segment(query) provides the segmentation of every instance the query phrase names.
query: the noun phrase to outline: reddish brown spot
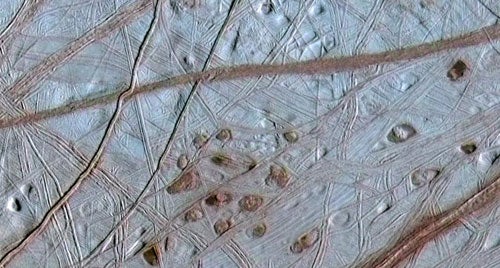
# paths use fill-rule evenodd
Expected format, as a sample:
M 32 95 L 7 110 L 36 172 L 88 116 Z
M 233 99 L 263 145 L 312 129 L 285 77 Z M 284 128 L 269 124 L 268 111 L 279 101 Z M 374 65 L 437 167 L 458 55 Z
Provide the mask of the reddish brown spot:
M 319 237 L 319 234 L 317 230 L 313 230 L 307 233 L 306 233 L 301 236 L 294 242 L 290 248 L 290 250 L 294 253 L 301 253 L 305 250 L 313 246 L 317 241 Z
M 192 208 L 186 212 L 185 215 L 185 220 L 188 222 L 195 222 L 203 218 L 203 213 L 200 208 Z
M 266 184 L 271 185 L 275 184 L 281 188 L 283 188 L 287 186 L 290 180 L 290 176 L 286 168 L 278 166 L 272 165 L 270 168 L 270 172 L 267 178 L 266 179 Z
M 150 265 L 153 266 L 157 266 L 159 263 L 159 249 L 158 245 L 154 245 L 147 248 L 146 249 L 143 253 L 144 260 Z
M 216 234 L 220 235 L 224 233 L 231 228 L 232 222 L 229 220 L 224 219 L 220 219 L 216 221 L 214 225 L 214 229 L 216 233 Z
M 477 147 L 475 143 L 473 142 L 469 142 L 462 144 L 460 147 L 461 151 L 466 154 L 471 154 L 476 151 Z
M 217 139 L 221 141 L 227 141 L 231 139 L 232 139 L 232 131 L 229 129 L 222 129 L 216 136 Z
M 465 72 L 468 68 L 467 64 L 463 61 L 461 60 L 457 60 L 455 64 L 453 65 L 449 71 L 448 70 L 447 76 L 450 80 L 455 81 L 464 76 Z
M 298 141 L 299 137 L 298 133 L 295 131 L 290 131 L 288 132 L 287 132 L 283 134 L 285 139 L 289 142 L 292 143 L 294 143 Z
M 256 211 L 263 203 L 263 198 L 257 195 L 246 195 L 239 201 L 239 205 L 242 210 L 252 212 Z
M 259 238 L 265 235 L 266 231 L 267 231 L 267 227 L 265 223 L 260 223 L 256 225 L 255 225 L 252 231 L 252 233 L 253 237 L 258 238 Z
M 233 198 L 231 193 L 227 192 L 218 192 L 211 194 L 207 199 L 206 197 L 205 203 L 210 206 L 222 207 L 223 206 L 231 202 Z
M 167 188 L 167 192 L 170 194 L 175 194 L 187 191 L 190 191 L 195 189 L 199 187 L 200 183 L 200 179 L 198 171 L 194 169 L 191 169 L 183 174 L 175 181 L 169 186 Z
M 211 161 L 215 164 L 219 166 L 229 166 L 233 161 L 230 156 L 224 153 L 216 153 L 215 155 L 211 157 Z

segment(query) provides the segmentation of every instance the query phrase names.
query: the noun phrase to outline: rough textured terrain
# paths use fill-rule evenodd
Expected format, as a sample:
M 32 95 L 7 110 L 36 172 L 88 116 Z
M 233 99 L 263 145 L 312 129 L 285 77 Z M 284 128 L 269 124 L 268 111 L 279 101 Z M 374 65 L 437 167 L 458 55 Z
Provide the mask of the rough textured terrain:
M 500 267 L 500 259 L 500 121 L 500 3 L 494 0 L 447 1 L 443 0 L 400 1 L 320 0 L 115 0 L 3 0 L 0 9 L 0 267 L 476 267 Z

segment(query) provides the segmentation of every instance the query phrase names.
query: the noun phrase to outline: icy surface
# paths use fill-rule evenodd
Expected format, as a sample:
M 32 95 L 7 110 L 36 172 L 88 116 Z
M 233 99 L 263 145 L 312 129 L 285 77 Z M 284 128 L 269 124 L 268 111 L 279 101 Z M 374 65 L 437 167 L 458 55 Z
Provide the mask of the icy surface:
M 148 267 L 146 253 L 149 246 L 164 267 L 351 267 L 389 246 L 416 217 L 447 210 L 479 190 L 489 177 L 494 160 L 500 155 L 500 44 L 494 40 L 485 44 L 432 55 L 405 62 L 393 62 L 350 71 L 327 74 L 266 76 L 166 87 L 128 99 L 96 167 L 37 237 L 15 256 L 7 267 Z M 402 1 L 240 0 L 234 2 L 214 0 L 161 0 L 161 8 L 136 74 L 139 85 L 216 67 L 246 64 L 279 64 L 321 58 L 332 58 L 388 51 L 454 37 L 497 23 L 500 6 L 496 0 L 447 1 L 443 0 Z M 136 56 L 154 17 L 154 1 L 61 0 L 43 1 L 4 1 L 0 1 L 0 106 L 3 119 L 57 107 L 123 90 L 129 85 Z M 99 146 L 116 106 L 114 101 L 42 120 L 2 128 L 0 148 L 0 252 L 3 256 L 32 231 L 86 168 Z M 407 262 L 408 267 L 498 267 L 500 263 L 500 214 L 497 203 L 463 220 L 457 227 L 431 241 Z M 463 76 L 453 80 L 446 74 L 459 58 L 469 65 Z M 190 189 L 176 193 L 169 186 L 189 175 Z M 174 136 L 165 161 L 158 162 L 172 133 Z M 119 23 L 110 23 L 120 11 L 131 15 Z M 53 62 L 47 59 L 66 50 L 73 43 L 69 53 Z M 84 36 L 95 33 L 92 29 L 102 29 L 103 34 L 83 41 Z M 31 16 L 20 18 L 15 14 L 34 8 Z M 196 93 L 183 113 L 183 108 L 194 86 Z M 152 177 L 152 183 L 142 199 L 136 201 Z M 476 150 L 464 150 L 463 144 L 473 144 Z M 173 127 L 181 115 L 183 119 L 177 129 Z M 32 84 L 18 86 L 24 78 Z M 189 218 L 185 212 L 196 209 Z M 217 135 L 225 129 L 231 134 Z

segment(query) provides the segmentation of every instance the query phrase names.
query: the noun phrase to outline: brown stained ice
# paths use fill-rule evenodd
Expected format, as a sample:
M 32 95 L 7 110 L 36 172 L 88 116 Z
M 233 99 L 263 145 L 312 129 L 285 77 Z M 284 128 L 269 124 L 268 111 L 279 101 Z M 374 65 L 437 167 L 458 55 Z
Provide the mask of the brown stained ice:
M 267 227 L 265 223 L 259 223 L 253 227 L 252 232 L 252 236 L 255 238 L 259 238 L 264 236 L 267 231 Z
M 239 204 L 241 210 L 249 212 L 253 212 L 258 210 L 262 205 L 264 200 L 261 196 L 255 195 L 245 195 L 244 197 L 240 199 Z
M 319 237 L 319 233 L 316 229 L 306 233 L 302 235 L 291 245 L 290 250 L 294 253 L 298 254 L 311 247 L 316 243 Z
M 195 207 L 190 209 L 185 213 L 184 217 L 187 222 L 195 222 L 203 218 L 203 213 L 201 209 L 197 207 Z
M 227 219 L 218 219 L 214 224 L 214 230 L 217 235 L 221 235 L 231 228 L 232 224 L 231 220 Z
M 266 184 L 270 186 L 275 185 L 276 185 L 281 188 L 283 188 L 287 186 L 290 180 L 290 175 L 288 171 L 285 167 L 275 165 L 271 165 L 269 174 L 266 179 Z
M 55 27 L 50 23 L 59 21 L 58 14 L 69 14 L 72 5 L 57 7 L 53 5 L 55 1 L 25 1 L 16 13 L 9 9 L 4 10 L 6 18 L 12 22 L 1 34 L 6 45 L 2 47 L 2 63 L 8 63 L 2 71 L 16 70 L 14 76 L 2 82 L 6 97 L 4 112 L 10 114 L 1 120 L 0 124 L 6 133 L 17 133 L 19 128 L 23 133 L 12 139 L 5 137 L 5 150 L 13 154 L 5 157 L 5 167 L 27 166 L 21 170 L 5 170 L 15 176 L 12 185 L 5 184 L 3 200 L 9 199 L 9 194 L 20 196 L 16 191 L 23 182 L 33 182 L 38 198 L 44 196 L 44 191 L 54 192 L 58 189 L 42 188 L 43 180 L 32 180 L 33 177 L 45 172 L 45 165 L 32 164 L 30 149 L 16 156 L 15 148 L 27 143 L 24 139 L 30 136 L 35 137 L 30 147 L 40 147 L 49 164 L 58 163 L 53 169 L 56 174 L 62 171 L 61 184 L 69 187 L 63 196 L 53 200 L 51 207 L 37 205 L 43 204 L 37 199 L 13 199 L 12 203 L 7 203 L 7 209 L 13 210 L 6 216 L 13 218 L 25 215 L 31 207 L 45 216 L 33 222 L 16 227 L 5 241 L 13 249 L 3 253 L 0 267 L 8 267 L 11 260 L 15 262 L 12 266 L 19 265 L 18 261 L 22 262 L 31 258 L 37 260 L 46 258 L 47 262 L 60 261 L 62 266 L 68 266 L 72 258 L 68 255 L 76 254 L 78 243 L 70 243 L 69 248 L 63 246 L 50 248 L 53 254 L 47 254 L 47 249 L 36 248 L 36 244 L 52 239 L 58 226 L 54 224 L 54 219 L 67 206 L 74 207 L 87 206 L 85 195 L 94 194 L 91 198 L 94 206 L 100 197 L 110 193 L 111 203 L 99 202 L 97 206 L 113 207 L 117 199 L 132 203 L 136 200 L 124 200 L 134 196 L 126 192 L 129 187 L 149 193 L 146 198 L 135 202 L 142 205 L 138 208 L 131 207 L 126 215 L 130 220 L 125 221 L 128 228 L 124 229 L 121 223 L 115 225 L 111 216 L 106 218 L 112 222 L 102 222 L 110 227 L 109 234 L 112 238 L 118 234 L 128 236 L 135 229 L 149 222 L 135 219 L 151 216 L 153 224 L 146 227 L 156 235 L 158 217 L 150 213 L 141 213 L 158 209 L 160 213 L 165 208 L 156 202 L 151 202 L 152 197 L 157 198 L 149 188 L 140 185 L 156 185 L 165 178 L 158 176 L 149 177 L 150 173 L 148 169 L 138 170 L 134 168 L 128 170 L 129 160 L 139 160 L 135 154 L 119 159 L 110 159 L 112 155 L 99 156 L 101 149 L 96 149 L 95 158 L 92 154 L 98 142 L 111 151 L 126 154 L 130 149 L 107 142 L 126 134 L 134 138 L 141 136 L 146 149 L 150 138 L 154 146 L 165 147 L 165 160 L 178 154 L 172 148 L 183 148 L 177 142 L 186 143 L 181 137 L 189 136 L 193 128 L 209 128 L 228 121 L 232 124 L 241 124 L 241 129 L 248 129 L 253 132 L 273 132 L 276 128 L 263 125 L 265 129 L 252 125 L 248 125 L 249 121 L 239 119 L 246 116 L 251 119 L 245 112 L 259 110 L 255 105 L 266 102 L 271 106 L 276 103 L 291 106 L 298 109 L 274 109 L 274 118 L 291 123 L 314 122 L 322 126 L 331 141 L 339 141 L 339 146 L 333 146 L 327 150 L 338 150 L 339 156 L 348 156 L 349 160 L 362 161 L 362 170 L 356 171 L 359 176 L 350 186 L 354 187 L 358 186 L 357 182 L 372 179 L 383 172 L 389 171 L 394 178 L 401 178 L 412 171 L 408 169 L 433 160 L 448 164 L 451 156 L 447 154 L 450 148 L 457 154 L 473 154 L 477 146 L 460 148 L 460 144 L 442 146 L 447 141 L 466 138 L 466 131 L 459 132 L 461 127 L 470 125 L 473 130 L 485 137 L 492 137 L 493 128 L 475 122 L 480 121 L 487 122 L 496 108 L 488 106 L 485 102 L 494 103 L 499 98 L 487 96 L 496 88 L 488 82 L 498 76 L 498 58 L 491 57 L 493 64 L 488 64 L 488 54 L 498 54 L 494 45 L 500 39 L 500 25 L 491 23 L 496 14 L 488 6 L 493 4 L 480 2 L 476 5 L 467 6 L 450 4 L 446 6 L 446 10 L 440 10 L 437 1 L 420 1 L 426 4 L 419 6 L 404 5 L 395 16 L 387 16 L 386 11 L 393 10 L 390 3 L 379 4 L 383 1 L 377 1 L 373 6 L 359 7 L 359 12 L 364 14 L 371 10 L 373 14 L 380 13 L 378 17 L 370 17 L 365 21 L 354 25 L 362 28 L 338 29 L 340 34 L 336 38 L 333 51 L 328 46 L 321 22 L 328 21 L 334 23 L 339 21 L 334 12 L 326 12 L 320 17 L 311 11 L 318 3 L 313 1 L 305 7 L 299 4 L 299 10 L 293 10 L 293 5 L 288 5 L 289 1 L 260 1 L 249 8 L 245 1 L 233 1 L 236 13 L 227 5 L 218 5 L 217 1 L 183 0 L 167 0 L 166 5 L 161 1 L 138 0 L 115 8 L 93 10 L 94 5 L 80 5 L 81 14 L 91 14 L 95 19 L 110 18 L 98 23 L 84 19 L 70 22 L 70 27 L 76 31 L 67 39 L 67 27 Z M 413 140 L 390 148 L 386 151 L 400 155 L 411 152 L 404 161 L 387 162 L 374 169 L 371 152 L 365 154 L 355 155 L 355 148 L 367 147 L 371 144 L 355 144 L 348 153 L 342 146 L 344 142 L 357 142 L 359 137 L 368 137 L 373 133 L 369 133 L 361 126 L 372 119 L 369 123 L 382 128 L 387 116 L 416 119 L 415 122 L 427 116 L 432 125 L 444 131 L 437 135 L 428 129 L 426 124 L 419 125 L 418 131 L 422 138 L 414 141 L 429 141 L 428 148 L 422 148 L 415 156 L 410 154 L 417 144 L 412 144 Z M 385 254 L 383 248 L 388 248 L 393 246 L 385 243 L 371 243 L 373 238 L 369 232 L 378 228 L 381 223 L 377 220 L 372 222 L 374 228 L 366 228 L 358 233 L 335 234 L 336 241 L 344 241 L 348 234 L 366 242 L 367 248 L 356 257 L 365 260 L 367 252 L 379 252 L 380 260 L 388 260 L 392 258 L 399 262 L 409 256 L 417 263 L 422 256 L 445 256 L 437 248 L 429 254 L 421 254 L 419 249 L 443 235 L 444 231 L 451 229 L 450 225 L 443 225 L 434 232 L 430 232 L 425 228 L 415 233 L 416 235 L 395 245 L 395 251 L 389 250 Z M 119 120 L 113 121 L 123 126 L 129 124 L 129 130 L 109 127 L 111 135 L 101 140 L 93 139 L 86 141 L 84 153 L 80 155 L 75 151 L 62 151 L 61 140 L 78 143 L 96 129 L 88 123 L 101 120 L 92 111 L 95 107 L 114 106 L 117 102 L 126 106 L 126 101 L 147 104 L 138 108 L 140 116 L 144 115 L 145 124 L 137 124 L 128 116 L 121 116 L 117 113 Z M 384 35 L 389 32 L 406 31 L 408 27 L 414 30 L 411 35 L 403 35 L 398 42 L 392 42 L 380 52 L 372 53 L 368 49 L 353 56 L 348 55 L 338 50 L 339 46 L 345 46 L 347 51 L 354 49 L 349 42 L 344 44 L 342 31 L 364 33 L 360 37 Z M 498 186 L 483 192 L 463 184 L 463 190 L 456 193 L 454 201 L 461 203 L 469 201 L 478 196 L 480 200 L 489 200 L 498 195 Z M 226 43 L 234 33 L 241 44 L 248 44 L 248 29 L 258 35 L 259 31 L 252 31 L 263 22 L 269 24 L 268 33 L 253 39 L 254 43 L 250 46 L 237 46 L 242 49 L 229 54 L 225 52 Z M 459 88 L 461 83 L 439 83 L 445 81 L 459 81 L 464 78 L 472 65 L 467 62 L 455 59 L 443 70 L 440 62 L 459 53 L 472 58 L 478 67 L 471 80 L 469 88 Z M 468 165 L 469 157 L 455 157 L 450 168 L 450 181 L 456 181 L 477 171 Z M 74 167 L 79 171 L 88 166 L 83 174 L 93 174 L 100 178 L 108 178 L 107 170 L 112 169 L 113 176 L 109 176 L 111 182 L 115 181 L 103 195 L 97 190 L 93 191 L 88 188 L 96 178 L 78 173 L 71 173 L 69 169 L 75 162 L 78 166 Z M 88 257 L 90 266 L 101 266 L 106 257 L 115 250 L 120 251 L 121 244 L 113 244 L 109 247 L 101 246 L 91 247 L 88 252 L 98 252 Z M 194 102 L 186 102 L 184 113 L 174 104 L 176 94 L 187 95 L 188 88 L 197 83 L 204 84 L 202 89 L 195 93 L 199 94 Z M 270 155 L 265 155 L 270 151 L 278 153 L 286 151 L 296 153 L 295 149 L 307 149 L 315 146 L 308 142 L 320 137 L 308 131 L 306 136 L 300 137 L 302 145 L 283 149 L 279 145 L 277 150 L 263 150 L 261 159 L 269 159 Z M 324 77 L 326 73 L 331 79 L 335 75 L 334 87 L 339 88 L 340 92 L 332 93 L 332 100 L 324 94 L 324 81 L 318 81 L 317 94 L 310 94 L 304 90 Z M 184 207 L 194 199 L 203 198 L 204 192 L 184 199 L 179 198 L 167 208 L 167 214 L 172 217 L 183 216 Z M 350 120 L 349 124 L 343 124 L 344 120 L 331 128 L 327 121 L 342 115 L 336 111 L 338 96 L 343 100 L 354 99 L 338 110 L 349 116 L 356 113 Z M 118 98 L 127 87 L 129 77 L 124 77 L 125 73 L 135 73 L 136 65 L 141 72 L 135 89 L 126 99 Z M 463 209 L 452 207 L 450 213 L 457 219 L 465 219 L 473 209 L 485 208 L 486 201 L 477 202 L 465 214 Z M 99 56 L 100 48 L 121 45 L 124 41 L 129 53 L 107 53 Z M 26 43 L 24 39 L 37 35 L 40 43 L 26 51 L 17 49 L 16 43 Z M 294 35 L 287 34 L 278 40 L 273 38 L 283 29 L 290 26 L 297 26 L 297 30 L 303 38 L 297 41 Z M 326 254 L 338 254 L 341 262 L 350 260 L 351 250 L 339 251 L 334 247 L 325 247 Z M 81 126 L 70 127 L 71 135 L 62 134 L 67 126 L 63 124 L 67 116 L 73 124 L 83 122 L 82 129 L 88 129 L 81 135 L 76 135 Z M 437 27 L 430 27 L 407 20 L 408 14 L 415 14 L 423 16 L 423 21 L 431 21 Z M 176 64 L 165 64 L 165 59 L 170 60 L 177 57 L 186 58 L 191 68 L 187 70 Z M 105 70 L 93 72 L 77 72 L 91 77 L 78 75 L 70 76 L 63 75 L 76 67 Z M 103 241 L 109 241 L 100 231 L 88 230 L 100 245 L 109 245 Z M 234 15 L 248 17 L 247 11 L 261 14 L 269 14 L 269 16 L 253 16 L 243 24 L 237 22 Z M 401 83 L 411 83 L 412 89 L 402 94 L 397 88 L 394 92 L 389 87 Z M 304 180 L 291 190 L 298 194 L 309 189 L 309 180 Z M 393 23 L 385 23 L 381 33 L 379 27 L 368 27 L 381 17 L 391 19 Z M 360 97 L 367 91 L 382 93 L 367 104 Z M 427 196 L 429 193 L 422 191 L 422 198 L 432 201 L 432 205 L 441 206 L 441 200 L 450 200 L 446 198 L 430 199 L 438 195 Z M 162 129 L 161 136 L 170 136 L 177 144 L 166 143 L 163 139 L 155 140 L 157 133 L 154 129 Z M 469 256 L 486 262 L 491 253 L 475 254 L 477 252 L 465 252 Z M 190 183 L 181 183 L 177 188 L 174 182 L 170 190 L 179 192 L 192 188 Z M 294 158 L 286 164 L 300 176 L 303 174 Z M 48 9 L 45 5 L 50 2 L 53 9 L 59 9 L 63 12 L 50 13 L 48 17 L 39 12 Z M 168 95 L 159 106 L 151 100 L 152 91 L 163 97 Z M 158 7 L 152 8 L 156 1 L 163 8 L 161 15 L 169 18 L 156 20 Z M 319 55 L 339 54 L 338 57 L 319 57 L 310 53 L 316 47 L 320 47 Z M 284 45 L 298 41 L 293 47 L 293 55 L 288 55 L 290 51 L 278 49 Z M 207 240 L 203 246 L 214 248 L 226 246 L 222 243 L 218 244 Z M 270 59 L 283 59 L 269 64 L 261 64 L 259 59 L 264 57 Z M 413 203 L 412 196 L 399 196 L 398 202 Z M 473 25 L 460 23 L 460 18 L 469 17 L 477 23 Z M 220 110 L 219 98 L 224 106 L 226 98 L 237 110 L 227 105 L 228 109 Z M 419 182 L 435 176 L 431 173 L 419 174 Z M 56 98 L 55 104 L 50 97 L 57 93 L 51 90 L 59 90 L 64 99 Z M 115 62 L 128 62 L 130 69 L 126 72 Z M 200 16 L 208 17 L 209 23 L 198 24 L 196 19 Z M 71 92 L 80 92 L 79 87 L 84 87 L 85 95 L 72 97 Z M 366 202 L 372 202 L 368 199 L 361 200 L 352 207 L 365 207 Z M 430 191 L 434 194 L 449 192 L 446 182 L 438 192 Z M 211 262 L 214 253 L 200 260 L 200 264 Z M 431 218 L 426 224 L 431 227 L 442 222 Z M 248 259 L 253 260 L 257 259 L 254 251 L 243 252 L 248 254 Z M 121 172 L 122 179 L 116 180 L 114 176 L 115 168 Z M 120 32 L 130 24 L 134 24 L 134 31 Z M 58 149 L 58 153 L 49 151 L 49 147 L 39 143 L 46 143 Z M 169 37 L 174 38 L 174 48 L 170 42 L 157 42 Z M 39 136 L 55 131 L 55 139 Z M 381 113 L 371 114 L 370 107 L 381 108 Z M 406 81 L 410 74 L 418 77 L 417 82 Z M 203 236 L 207 230 L 196 230 L 193 234 Z M 325 10 L 331 10 L 330 3 L 321 2 Z M 339 19 L 348 23 L 354 18 L 345 16 Z M 209 137 L 205 136 L 197 146 L 205 145 Z M 278 256 L 285 266 L 290 258 Z M 165 103 L 169 112 L 168 119 L 163 115 Z M 444 36 L 433 40 L 425 40 L 426 36 Z M 453 240 L 443 239 L 453 248 L 460 245 L 452 244 Z M 291 84 L 297 80 L 297 88 L 281 86 Z M 398 180 L 383 177 L 384 182 L 391 183 Z M 45 28 L 50 29 L 50 35 L 57 38 L 47 38 Z M 390 223 L 398 230 L 399 219 Z M 180 128 L 174 127 L 173 122 L 178 117 Z M 393 264 L 379 267 L 396 267 L 395 262 L 380 262 Z M 445 27 L 451 23 L 458 22 L 459 27 Z M 63 37 L 68 44 L 55 44 Z M 261 83 L 262 77 L 273 77 L 272 85 L 266 78 Z M 40 14 L 35 20 L 25 14 Z M 219 68 L 221 57 L 228 63 Z M 332 109 L 328 117 L 318 115 Z M 276 24 L 280 16 L 285 18 L 281 25 Z M 291 177 L 286 176 L 286 180 L 280 187 L 285 187 Z M 481 248 L 479 239 L 476 246 L 466 248 L 471 249 Z M 147 48 L 142 60 L 140 56 L 143 47 Z M 150 30 L 146 26 L 148 18 L 152 21 Z M 359 219 L 352 217 L 353 221 L 363 219 L 368 215 L 360 215 Z M 68 163 L 61 162 L 58 156 L 68 159 Z M 486 100 L 475 98 L 486 93 Z M 155 41 L 147 41 L 150 32 Z M 326 168 L 321 166 L 323 162 L 318 162 L 318 170 Z M 267 174 L 257 178 L 262 183 Z M 139 19 L 143 28 L 135 27 Z M 373 80 L 361 87 L 353 86 Z M 481 145 L 481 149 L 488 150 L 486 143 Z M 473 19 L 480 14 L 486 19 Z M 346 161 L 341 161 L 338 165 L 351 164 Z M 99 61 L 89 61 L 88 58 L 99 58 Z M 76 230 L 74 236 L 81 236 L 80 231 Z M 461 172 L 465 168 L 471 168 L 470 172 Z M 268 181 L 275 183 L 280 181 L 275 178 Z M 336 201 L 337 195 L 332 195 L 332 202 Z M 286 204 L 289 199 L 284 198 L 281 204 Z M 309 39 L 310 28 L 315 29 Z M 303 99 L 310 101 L 311 105 L 302 102 Z M 116 161 L 116 167 L 107 164 Z M 213 45 L 207 43 L 208 38 L 213 41 Z M 66 99 L 79 99 L 65 103 Z M 10 221 L 5 220 L 3 225 L 9 225 Z M 439 12 L 445 12 L 450 16 L 444 16 Z M 99 77 L 99 73 L 105 73 L 105 77 Z M 483 217 L 495 217 L 492 213 Z M 36 135 L 30 134 L 26 131 L 34 131 Z M 167 177 L 167 181 L 171 182 L 173 177 Z M 387 232 L 396 237 L 398 233 Z M 303 18 L 308 18 L 302 23 L 298 23 Z M 26 161 L 19 164 L 11 161 Z M 359 215 L 368 212 L 359 210 Z M 175 6 L 176 11 L 167 10 Z M 114 86 L 125 83 L 125 87 Z M 392 189 L 397 185 L 386 185 Z M 323 202 L 317 202 L 316 206 L 321 206 Z M 326 85 L 327 94 L 331 87 Z M 206 58 L 205 68 L 201 66 Z M 446 120 L 441 120 L 443 115 L 447 116 Z M 154 72 L 144 72 L 144 70 L 154 70 Z M 427 99 L 415 100 L 423 96 Z M 53 107 L 44 111 L 43 107 Z M 127 40 L 135 41 L 128 45 Z M 214 79 L 209 81 L 205 77 L 210 77 Z M 471 185 L 478 186 L 473 180 Z M 53 50 L 47 55 L 47 49 Z M 115 67 L 119 73 L 113 73 Z M 138 152 L 135 148 L 129 152 Z M 147 157 L 152 155 L 156 158 L 157 154 L 153 153 Z M 11 245 L 13 239 L 18 242 Z M 441 260 L 432 258 L 432 262 Z M 174 267 L 179 264 L 172 261 Z M 355 266 L 346 262 L 346 266 Z M 86 25 L 79 25 L 80 20 Z M 139 44 L 144 38 L 144 45 Z M 150 47 L 155 47 L 152 54 Z M 368 138 L 368 143 L 375 141 Z M 261 147 L 268 147 L 268 142 Z M 274 257 L 261 256 L 266 259 Z M 23 35 L 15 34 L 23 31 Z M 379 44 L 375 41 L 374 48 Z M 117 33 L 120 38 L 114 38 Z M 373 66 L 376 72 L 371 72 Z M 15 101 L 10 105 L 10 99 Z M 81 190 L 80 185 L 86 185 Z M 85 10 L 88 6 L 93 9 Z M 426 100 L 439 100 L 435 102 Z M 436 159 L 438 155 L 443 158 Z M 413 247 L 412 243 L 419 245 Z M 389 83 L 385 81 L 397 81 Z M 305 265 L 306 261 L 300 261 Z
M 213 156 L 211 158 L 212 163 L 219 166 L 228 166 L 232 164 L 233 162 L 233 160 L 228 154 L 219 152 L 220 153 L 217 153 Z
M 211 194 L 205 199 L 205 203 L 210 206 L 221 207 L 226 205 L 232 201 L 233 197 L 231 193 L 223 191 L 219 191 Z
M 456 81 L 462 77 L 463 77 L 465 73 L 468 68 L 467 64 L 462 60 L 458 59 L 454 64 L 449 70 L 447 73 L 447 77 L 452 81 Z
M 150 265 L 153 266 L 158 266 L 159 264 L 159 250 L 158 245 L 154 245 L 149 247 L 148 247 L 144 250 L 143 255 L 144 260 Z
M 216 134 L 216 139 L 217 139 L 224 142 L 232 139 L 232 131 L 229 129 L 221 129 L 217 135 Z
M 476 151 L 477 147 L 475 143 L 473 142 L 466 142 L 460 146 L 460 150 L 464 153 L 467 154 L 471 154 Z
M 290 143 L 294 143 L 298 141 L 299 137 L 298 133 L 295 131 L 288 131 L 290 132 L 286 132 L 283 134 L 286 141 L 288 141 Z
M 200 177 L 199 172 L 195 169 L 191 169 L 186 171 L 177 179 L 167 187 L 167 192 L 170 194 L 176 194 L 184 192 L 191 191 L 197 189 L 200 185 Z

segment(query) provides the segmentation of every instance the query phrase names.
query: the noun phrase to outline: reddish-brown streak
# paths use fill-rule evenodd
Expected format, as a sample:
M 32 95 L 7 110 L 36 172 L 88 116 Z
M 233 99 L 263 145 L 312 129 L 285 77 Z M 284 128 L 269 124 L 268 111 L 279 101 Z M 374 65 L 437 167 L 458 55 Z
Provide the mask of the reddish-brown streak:
M 468 216 L 480 209 L 485 207 L 495 201 L 500 190 L 500 176 L 496 176 L 495 179 L 480 191 L 469 198 L 464 202 L 458 206 L 447 211 L 439 215 L 424 219 L 419 225 L 415 227 L 407 234 L 401 238 L 391 247 L 381 253 L 380 252 L 358 267 L 375 268 L 395 267 L 440 234 L 458 224 L 460 219 Z
M 491 25 L 459 37 L 434 42 L 397 50 L 374 54 L 360 55 L 337 58 L 315 60 L 277 65 L 243 65 L 231 67 L 220 67 L 201 72 L 190 73 L 151 83 L 138 87 L 134 93 L 125 100 L 128 100 L 138 94 L 142 94 L 163 88 L 197 82 L 204 82 L 228 80 L 247 77 L 257 77 L 267 75 L 300 74 L 323 74 L 353 70 L 379 64 L 406 61 L 449 50 L 467 47 L 482 44 L 500 38 L 500 25 Z M 0 128 L 8 127 L 38 121 L 95 106 L 114 102 L 124 89 L 120 89 L 115 92 L 103 96 L 71 103 L 67 105 L 0 121 Z
M 180 79 L 177 84 L 189 83 L 194 81 L 234 79 L 244 77 L 279 74 L 301 73 L 305 74 L 334 72 L 360 68 L 375 64 L 408 60 L 450 49 L 480 44 L 499 37 L 499 26 L 484 27 L 482 31 L 474 32 L 463 37 L 441 41 L 411 48 L 371 55 L 365 55 L 336 59 L 321 60 L 301 63 L 296 63 L 279 66 L 266 65 L 260 66 L 251 65 L 209 70 L 205 72 L 185 75 L 177 78 L 184 78 L 184 82 Z M 412 253 L 418 246 L 424 244 L 440 232 L 450 227 L 461 217 L 469 214 L 494 200 L 495 195 L 499 188 L 500 180 L 495 180 L 494 182 L 454 210 L 437 218 L 433 218 L 432 222 L 424 224 L 413 232 L 414 236 L 403 239 L 399 247 L 394 247 L 381 257 L 379 262 L 374 262 L 374 267 L 384 267 L 393 266 L 400 262 Z M 73 109 L 65 110 L 68 106 L 61 107 L 63 112 L 58 114 L 48 113 L 46 117 L 56 116 L 61 114 L 68 113 L 75 109 L 80 109 L 114 101 L 118 96 L 118 92 L 86 102 L 76 103 Z M 176 78 L 168 80 L 148 85 L 137 90 L 134 94 L 151 91 L 163 86 L 162 83 L 175 85 Z M 28 119 L 24 122 L 36 121 Z M 29 115 L 19 118 L 29 118 Z

